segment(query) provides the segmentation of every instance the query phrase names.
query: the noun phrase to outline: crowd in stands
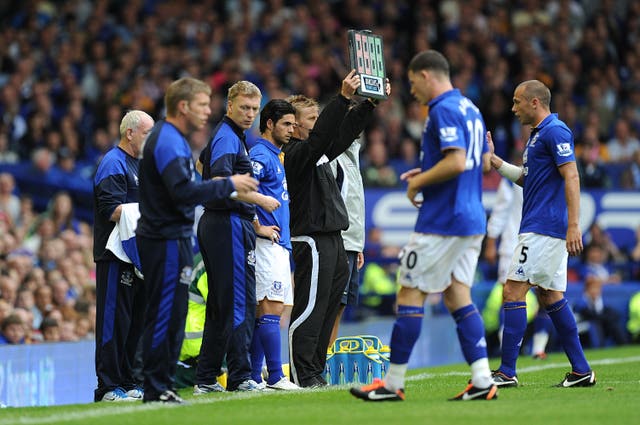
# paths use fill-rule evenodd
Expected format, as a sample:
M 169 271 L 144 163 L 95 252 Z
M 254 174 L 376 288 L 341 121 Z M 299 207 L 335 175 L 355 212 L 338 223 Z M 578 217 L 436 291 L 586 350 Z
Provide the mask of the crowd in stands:
M 50 209 L 38 214 L 33 211 L 27 197 L 15 200 L 20 211 L 19 220 L 15 220 L 4 208 L 11 203 L 1 198 L 0 205 L 2 217 L 0 221 L 0 343 L 25 343 L 71 341 L 92 337 L 95 323 L 95 281 L 93 260 L 91 256 L 92 238 L 89 225 L 74 218 L 72 200 L 67 192 L 59 192 L 51 201 Z M 0 181 L 13 184 L 13 176 L 2 172 Z
M 324 103 L 333 95 L 348 65 L 346 29 L 371 29 L 383 37 L 386 68 L 394 87 L 391 99 L 377 107 L 375 121 L 363 134 L 362 170 L 366 187 L 400 187 L 399 174 L 415 166 L 426 110 L 411 97 L 405 71 L 408 61 L 416 52 L 432 47 L 443 51 L 452 65 L 452 83 L 482 109 L 499 155 L 505 158 L 523 145 L 521 129 L 510 110 L 514 85 L 522 80 L 540 79 L 553 91 L 552 108 L 573 129 L 583 187 L 640 190 L 640 2 L 630 0 L 416 1 L 353 0 L 314 2 L 295 0 L 165 1 L 157 0 L 30 0 L 0 2 L 0 297 L 1 335 L 11 341 L 71 340 L 92 337 L 95 311 L 94 263 L 90 256 L 92 240 L 88 224 L 91 194 L 91 176 L 102 155 L 119 140 L 119 123 L 127 109 L 142 109 L 158 120 L 164 115 L 162 95 L 170 81 L 188 75 L 207 81 L 213 89 L 211 123 L 219 121 L 224 112 L 227 87 L 243 78 L 257 84 L 263 93 L 263 102 L 298 92 Z M 621 262 L 640 259 L 640 246 L 623 258 L 605 243 L 606 259 Z M 203 148 L 211 132 L 210 125 L 192 138 L 194 153 Z M 486 180 L 487 188 L 496 188 L 496 174 Z M 18 323 L 29 324 L 22 333 L 17 328 Z

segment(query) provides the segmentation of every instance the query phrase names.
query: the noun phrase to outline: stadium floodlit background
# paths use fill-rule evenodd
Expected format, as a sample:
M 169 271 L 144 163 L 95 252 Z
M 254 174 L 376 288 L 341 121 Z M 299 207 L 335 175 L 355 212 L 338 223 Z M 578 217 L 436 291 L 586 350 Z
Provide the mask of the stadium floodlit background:
M 396 252 L 411 229 L 413 212 L 405 200 L 399 174 L 415 166 L 426 110 L 410 97 L 405 65 L 416 52 L 432 47 L 443 52 L 451 62 L 453 84 L 481 108 L 500 155 L 508 157 L 524 145 L 523 132 L 510 111 L 512 93 L 517 82 L 536 78 L 546 83 L 552 90 L 552 109 L 573 129 L 583 192 L 581 223 L 587 243 L 601 244 L 606 252 L 606 266 L 623 280 L 614 290 L 616 307 L 623 310 L 640 277 L 640 250 L 636 231 L 640 223 L 640 2 L 629 0 L 562 0 L 374 1 L 356 0 L 315 2 L 274 0 L 268 1 L 26 0 L 0 2 L 0 279 L 0 321 L 15 310 L 30 322 L 27 338 L 35 343 L 43 340 L 39 327 L 44 317 L 54 317 L 59 323 L 59 341 L 91 340 L 95 311 L 94 265 L 91 257 L 92 175 L 102 155 L 117 142 L 120 119 L 128 109 L 143 109 L 157 119 L 163 117 L 163 92 L 171 80 L 187 75 L 207 81 L 213 88 L 211 125 L 191 137 L 195 156 L 203 148 L 213 125 L 224 115 L 226 89 L 237 80 L 248 79 L 261 87 L 264 102 L 298 92 L 325 102 L 336 92 L 347 69 L 347 29 L 370 29 L 383 37 L 386 68 L 393 87 L 391 98 L 376 108 L 376 118 L 363 135 L 362 171 L 367 193 L 367 262 L 382 267 L 384 277 L 390 281 Z M 383 297 L 374 298 L 373 304 L 346 315 L 352 320 L 388 313 Z M 572 260 L 572 294 L 580 297 L 582 259 Z M 495 265 L 480 263 L 478 281 L 494 283 Z M 487 209 L 500 177 L 493 171 L 485 180 Z M 0 345 L 0 356 L 3 360 L 24 356 L 24 352 Z M 30 359 L 44 376 L 53 367 L 41 358 Z M 0 367 L 0 390 L 14 371 Z

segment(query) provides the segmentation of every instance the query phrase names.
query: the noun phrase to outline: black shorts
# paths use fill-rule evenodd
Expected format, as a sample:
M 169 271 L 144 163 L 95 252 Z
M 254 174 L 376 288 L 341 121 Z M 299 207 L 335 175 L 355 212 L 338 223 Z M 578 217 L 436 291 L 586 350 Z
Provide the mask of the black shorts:
M 341 300 L 341 305 L 348 305 L 357 306 L 359 294 L 359 289 L 360 271 L 357 266 L 358 253 L 354 251 L 347 251 L 347 255 L 349 264 L 349 275 Z

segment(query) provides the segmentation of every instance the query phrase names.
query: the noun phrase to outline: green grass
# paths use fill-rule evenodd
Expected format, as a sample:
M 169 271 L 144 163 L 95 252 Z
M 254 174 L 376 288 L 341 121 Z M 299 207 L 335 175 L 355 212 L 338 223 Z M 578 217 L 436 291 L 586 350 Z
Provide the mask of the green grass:
M 518 362 L 521 387 L 501 390 L 497 401 L 450 402 L 446 400 L 463 389 L 469 376 L 468 366 L 461 364 L 451 365 L 410 371 L 406 387 L 406 401 L 393 403 L 366 403 L 349 396 L 346 386 L 292 393 L 232 394 L 215 394 L 193 398 L 187 389 L 180 393 L 191 403 L 187 406 L 169 406 L 133 404 L 91 404 L 28 408 L 12 408 L 0 410 L 0 424 L 152 424 L 189 425 L 212 424 L 245 424 L 268 425 L 303 424 L 355 425 L 374 424 L 471 424 L 475 425 L 512 423 L 516 424 L 611 425 L 638 423 L 638 409 L 640 394 L 640 350 L 637 346 L 588 351 L 587 356 L 597 374 L 598 384 L 591 388 L 553 388 L 570 368 L 563 353 L 552 354 L 545 361 L 536 361 L 523 356 Z M 496 367 L 500 361 L 492 358 L 491 367 Z

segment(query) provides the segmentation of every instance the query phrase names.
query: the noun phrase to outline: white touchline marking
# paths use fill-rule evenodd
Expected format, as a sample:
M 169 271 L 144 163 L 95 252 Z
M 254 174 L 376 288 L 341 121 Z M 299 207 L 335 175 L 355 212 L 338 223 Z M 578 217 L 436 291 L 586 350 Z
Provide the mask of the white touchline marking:
M 416 381 L 424 379 L 430 379 L 445 376 L 469 376 L 470 372 L 446 372 L 444 373 L 423 373 L 409 376 L 405 379 L 408 381 Z M 559 363 L 547 363 L 539 365 L 520 368 L 517 370 L 518 376 L 522 373 L 529 373 L 543 370 L 559 368 L 565 368 L 569 365 L 569 361 Z M 640 356 L 635 356 L 633 357 L 617 358 L 594 360 L 589 360 L 589 364 L 594 365 L 607 365 L 614 364 L 631 363 L 640 361 Z
M 163 409 L 171 409 L 191 406 L 201 404 L 207 404 L 227 401 L 232 400 L 246 399 L 273 394 L 282 394 L 281 392 L 271 391 L 257 392 L 231 393 L 222 395 L 215 397 L 204 397 L 187 399 L 187 404 L 182 405 L 153 403 L 146 404 L 138 403 L 120 403 L 116 406 L 112 403 L 95 403 L 96 408 L 75 412 L 62 412 L 50 415 L 29 417 L 23 417 L 11 419 L 7 422 L 2 422 L 3 425 L 22 424 L 42 424 L 73 421 L 80 421 L 97 417 L 116 416 L 137 412 L 152 411 Z M 62 407 L 60 406 L 49 406 L 52 407 Z M 10 408 L 4 411 L 10 411 Z
M 149 404 L 131 404 L 114 406 L 113 403 L 106 405 L 106 403 L 96 403 L 93 409 L 74 412 L 62 412 L 45 416 L 23 417 L 12 419 L 1 423 L 8 425 L 34 425 L 60 422 L 81 421 L 97 417 L 116 416 L 138 412 L 187 407 L 193 405 L 223 402 L 231 400 L 246 399 L 267 396 L 271 394 L 284 394 L 277 391 L 233 393 L 212 397 L 191 398 L 187 400 L 188 404 L 184 405 L 166 405 L 153 403 Z M 424 373 L 408 376 L 406 381 L 414 381 L 437 378 L 444 376 L 469 376 L 469 372 L 446 372 L 444 373 Z M 640 361 L 640 356 L 595 360 L 588 361 L 593 365 L 602 365 L 632 363 Z M 542 370 L 568 367 L 568 362 L 548 363 L 519 369 L 517 373 L 528 373 Z M 342 390 L 350 385 L 332 386 L 320 389 L 306 390 L 301 392 L 319 392 L 329 390 Z M 300 392 L 290 392 L 293 395 Z M 4 412 L 10 412 L 10 408 Z

